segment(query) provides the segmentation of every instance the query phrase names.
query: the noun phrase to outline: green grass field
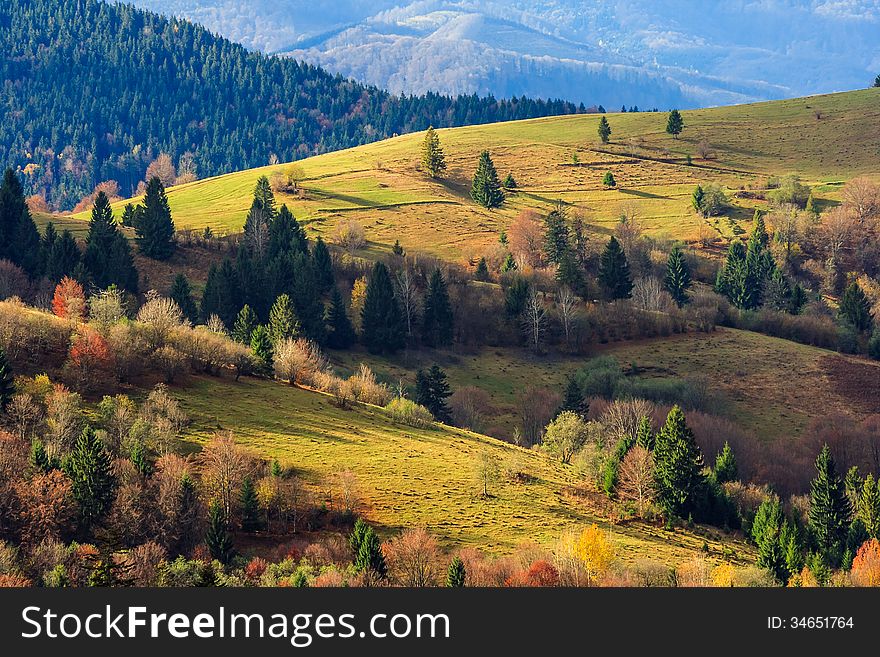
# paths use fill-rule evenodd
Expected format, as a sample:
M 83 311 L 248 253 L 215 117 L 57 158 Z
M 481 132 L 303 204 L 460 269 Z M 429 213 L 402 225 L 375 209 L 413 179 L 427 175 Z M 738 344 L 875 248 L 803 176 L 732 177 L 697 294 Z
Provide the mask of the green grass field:
M 198 378 L 174 392 L 194 421 L 187 438 L 195 447 L 219 430 L 232 429 L 238 442 L 265 457 L 276 458 L 295 471 L 317 491 L 327 491 L 334 474 L 348 469 L 357 475 L 363 514 L 387 536 L 404 527 L 424 526 L 448 547 L 474 546 L 495 553 L 508 553 L 521 542 L 534 541 L 549 547 L 567 529 L 595 522 L 609 530 L 624 562 L 647 557 L 673 566 L 696 554 L 706 539 L 714 557 L 720 557 L 723 543 L 747 561 L 750 548 L 713 531 L 706 535 L 680 530 L 671 533 L 644 523 L 609 524 L 587 498 L 572 494 L 572 487 L 578 483 L 578 474 L 572 466 L 563 466 L 545 456 L 476 434 L 451 428 L 415 429 L 392 422 L 380 409 L 368 406 L 344 411 L 333 405 L 329 396 L 276 383 L 246 378 L 235 384 L 221 379 Z M 473 463 L 483 450 L 496 455 L 504 469 L 527 473 L 534 479 L 528 484 L 503 475 L 490 491 L 491 497 L 484 499 L 473 474 Z
M 421 134 L 406 135 L 369 145 L 303 160 L 305 198 L 279 195 L 314 234 L 331 235 L 337 222 L 350 218 L 361 222 L 371 242 L 386 246 L 399 239 L 404 247 L 422 249 L 450 259 L 472 258 L 483 252 L 522 209 L 531 208 L 544 212 L 559 199 L 575 206 L 597 234 L 610 232 L 622 209 L 631 208 L 651 236 L 693 240 L 701 232 L 700 221 L 690 210 L 690 195 L 695 185 L 713 180 L 732 190 L 755 184 L 765 176 L 795 173 L 817 187 L 817 200 L 832 202 L 839 196 L 840 182 L 862 174 L 877 175 L 876 158 L 880 143 L 880 88 L 824 96 L 684 112 L 686 127 L 679 140 L 665 134 L 665 113 L 608 114 L 613 133 L 610 145 L 600 145 L 596 132 L 598 115 L 569 116 L 439 130 L 449 167 L 445 180 L 433 182 L 418 170 Z M 222 234 L 241 231 L 256 179 L 284 168 L 284 164 L 203 180 L 169 189 L 169 198 L 177 228 L 209 227 Z M 512 171 L 521 188 L 499 210 L 487 211 L 475 206 L 468 197 L 470 181 L 480 150 L 489 148 L 501 177 Z M 738 199 L 729 214 L 747 231 L 754 208 L 767 206 L 761 201 Z M 600 179 L 609 170 L 615 174 L 620 189 L 603 190 Z M 705 161 L 696 156 L 698 142 L 706 140 L 715 156 Z M 728 221 L 710 220 L 710 228 L 729 238 Z M 580 164 L 571 165 L 576 152 Z

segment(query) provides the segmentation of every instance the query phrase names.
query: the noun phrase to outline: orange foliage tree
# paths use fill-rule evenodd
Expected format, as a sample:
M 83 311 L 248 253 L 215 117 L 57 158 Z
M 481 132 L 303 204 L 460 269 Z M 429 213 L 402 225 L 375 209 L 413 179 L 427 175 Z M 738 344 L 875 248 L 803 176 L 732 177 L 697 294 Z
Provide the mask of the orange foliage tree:
M 69 353 L 69 362 L 77 372 L 80 386 L 87 387 L 92 380 L 95 372 L 102 369 L 108 369 L 112 363 L 112 353 L 106 339 L 94 329 L 86 326 L 74 337 Z
M 858 586 L 871 587 L 876 587 L 880 586 L 880 541 L 874 537 L 861 545 L 853 561 L 851 572 L 852 582 Z
M 56 286 L 52 302 L 52 308 L 55 315 L 62 318 L 70 319 L 73 321 L 80 321 L 85 317 L 86 304 L 85 295 L 82 286 L 75 280 L 65 276 Z

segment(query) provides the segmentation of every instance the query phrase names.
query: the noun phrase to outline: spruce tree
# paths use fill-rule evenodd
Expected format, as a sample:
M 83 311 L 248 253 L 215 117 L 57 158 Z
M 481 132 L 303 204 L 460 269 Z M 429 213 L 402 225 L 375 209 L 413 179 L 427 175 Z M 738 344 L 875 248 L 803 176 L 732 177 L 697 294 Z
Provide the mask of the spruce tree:
M 209 272 L 202 299 L 202 316 L 206 321 L 211 315 L 216 314 L 226 327 L 232 326 L 239 311 L 242 306 L 238 275 L 232 262 L 227 257 L 219 267 L 212 265 Z
M 690 270 L 686 257 L 680 246 L 675 245 L 668 256 L 664 286 L 678 306 L 681 307 L 688 301 L 688 290 L 691 286 L 692 282 Z
M 585 398 L 580 384 L 575 376 L 568 377 L 564 393 L 563 401 L 556 414 L 568 411 L 575 413 L 585 418 L 589 411 L 589 403 Z
M 614 188 L 617 184 L 613 174 L 611 171 L 607 171 L 603 176 L 602 181 L 603 186 L 607 188 Z
M 365 573 L 371 578 L 384 579 L 387 575 L 387 565 L 381 549 L 381 544 L 378 537 L 372 528 L 368 526 L 364 534 L 354 562 L 354 566 L 357 572 Z
M 0 346 L 0 414 L 5 413 L 7 407 L 12 398 L 15 393 L 14 377 L 11 367 L 4 350 Z
M 784 518 L 778 498 L 766 499 L 758 509 L 752 529 L 752 536 L 758 548 L 757 565 L 769 571 L 778 582 L 785 583 L 790 575 L 786 566 L 786 558 L 784 549 L 780 539 Z
M 603 114 L 598 125 L 598 135 L 602 143 L 608 143 L 612 130 L 606 118 Z
M 318 290 L 322 295 L 327 293 L 334 286 L 335 282 L 332 260 L 328 247 L 320 236 L 316 240 L 312 255 L 313 264 Z
M 556 264 L 561 263 L 564 257 L 571 251 L 570 238 L 570 232 L 566 220 L 564 212 L 560 209 L 554 209 L 548 215 L 545 220 L 544 243 L 544 253 L 548 262 Z
M 107 195 L 102 191 L 97 194 L 92 210 L 85 250 L 82 260 L 93 282 L 97 287 L 104 288 L 114 285 L 133 293 L 137 293 L 138 283 L 138 276 L 128 242 L 118 229 Z
M 280 256 L 295 253 L 306 253 L 308 249 L 308 241 L 304 230 L 286 206 L 283 204 L 277 215 L 269 226 L 268 256 L 270 260 Z
M 583 272 L 573 252 L 568 250 L 562 257 L 558 264 L 555 279 L 560 286 L 567 287 L 575 293 L 579 295 L 583 292 L 585 285 Z
M 291 290 L 291 298 L 301 332 L 309 339 L 319 344 L 323 344 L 326 338 L 324 319 L 325 309 L 320 297 L 316 274 L 311 258 L 306 253 L 297 253 L 293 259 L 293 282 Z
M 274 349 L 284 339 L 296 337 L 300 331 L 299 323 L 294 311 L 290 298 L 287 294 L 282 294 L 277 298 L 270 311 L 269 316 L 269 324 L 268 329 L 269 337 Z
M 355 559 L 359 553 L 368 529 L 370 528 L 362 518 L 357 518 L 353 527 L 352 531 L 349 535 L 348 539 L 348 543 L 351 553 L 353 559 Z
M 477 265 L 474 276 L 475 280 L 483 282 L 488 281 L 490 277 L 488 266 L 487 262 L 485 257 L 481 257 Z
M 147 185 L 143 206 L 143 211 L 135 227 L 138 245 L 142 254 L 150 258 L 158 260 L 165 260 L 171 257 L 175 249 L 174 236 L 174 225 L 164 187 L 158 177 L 153 177 Z
M 393 286 L 386 266 L 380 262 L 375 262 L 367 287 L 364 303 L 361 313 L 362 340 L 371 354 L 392 353 L 405 346 L 405 323 L 394 295 Z
M 505 178 L 502 184 L 504 190 L 512 191 L 517 189 L 518 184 L 514 177 L 512 173 L 509 172 Z
M 149 450 L 144 442 L 140 440 L 135 440 L 129 451 L 129 459 L 139 473 L 145 478 L 149 478 L 152 474 L 154 469 L 154 465 L 149 453 Z
M 52 243 L 47 251 L 45 273 L 50 282 L 56 283 L 66 276 L 71 276 L 81 261 L 81 254 L 75 239 L 69 230 L 64 230 Z
M 44 444 L 41 440 L 34 438 L 31 444 L 31 449 L 29 455 L 29 464 L 34 471 L 40 473 L 47 473 L 54 467 L 49 457 Z
M 488 209 L 500 207 L 504 201 L 504 193 L 500 184 L 497 172 L 491 159 L 489 152 L 484 150 L 480 156 L 477 169 L 473 177 L 471 193 L 471 198 L 477 203 Z
M 432 274 L 430 280 L 424 303 L 422 339 L 427 346 L 434 347 L 447 346 L 451 344 L 453 339 L 454 321 L 452 308 L 446 283 L 438 267 Z
M 856 281 L 852 281 L 846 289 L 840 303 L 838 314 L 839 317 L 860 332 L 870 331 L 873 325 L 873 318 L 871 314 L 871 305 L 869 300 Z
M 704 205 L 705 193 L 701 185 L 697 185 L 692 194 L 691 200 L 691 204 L 694 210 L 699 214 L 704 217 L 707 215 Z
M 264 220 L 268 226 L 273 221 L 277 213 L 275 200 L 268 177 L 263 175 L 257 181 L 254 191 L 254 200 L 258 208 L 262 210 Z
M 816 460 L 817 477 L 811 482 L 809 520 L 810 532 L 820 553 L 829 565 L 837 566 L 842 558 L 852 512 L 851 504 L 846 494 L 843 482 L 837 472 L 835 463 L 829 447 L 825 443 Z
M 209 507 L 208 528 L 205 537 L 205 542 L 211 557 L 216 560 L 224 564 L 228 564 L 232 559 L 234 551 L 231 537 L 228 530 L 228 522 L 222 507 L 217 501 L 213 501 Z
M 666 128 L 666 132 L 671 135 L 676 139 L 682 131 L 684 127 L 684 123 L 683 118 L 677 109 L 674 109 L 669 113 Z
M 42 272 L 44 262 L 41 238 L 26 203 L 22 186 L 18 176 L 13 169 L 8 168 L 5 173 L 2 185 L 0 185 L 0 259 L 5 258 L 19 266 L 32 278 L 39 276 Z
M 767 307 L 780 312 L 789 312 L 791 308 L 792 290 L 787 278 L 780 269 L 776 268 L 767 282 L 764 293 L 764 302 Z
M 249 305 L 245 304 L 239 312 L 232 329 L 231 336 L 236 342 L 247 345 L 251 345 L 253 333 L 258 323 L 257 317 Z
M 873 475 L 869 473 L 864 480 L 860 494 L 857 510 L 857 516 L 862 522 L 869 537 L 877 539 L 880 539 L 880 489 Z
M 465 586 L 466 578 L 466 571 L 464 563 L 460 557 L 456 556 L 451 562 L 447 570 L 446 581 L 446 587 L 451 588 L 460 588 Z
M 259 325 L 252 331 L 251 350 L 258 363 L 260 373 L 267 374 L 272 371 L 274 363 L 274 353 L 273 344 L 271 340 L 266 326 Z
M 192 294 L 192 289 L 188 280 L 183 273 L 178 273 L 175 278 L 169 291 L 169 298 L 177 303 L 186 318 L 191 322 L 195 323 L 198 318 L 198 309 Z
M 117 482 L 113 469 L 112 458 L 94 431 L 88 426 L 78 438 L 70 455 L 64 463 L 64 470 L 71 482 L 73 495 L 80 509 L 80 528 L 87 532 L 107 514 L 116 496 Z
M 259 503 L 253 481 L 250 476 L 246 476 L 243 481 L 240 493 L 240 499 L 242 516 L 241 529 L 246 532 L 252 532 L 259 531 L 261 527 Z
M 715 291 L 725 296 L 739 307 L 746 301 L 746 252 L 745 247 L 741 241 L 737 239 L 731 243 L 728 249 L 724 266 L 720 269 L 716 278 Z
M 357 337 L 348 314 L 343 298 L 338 288 L 334 286 L 332 290 L 331 299 L 326 315 L 326 323 L 328 327 L 327 344 L 331 349 L 347 349 L 355 342 Z
M 417 371 L 416 390 L 416 402 L 429 410 L 437 421 L 447 424 L 452 424 L 451 412 L 446 400 L 452 394 L 447 381 L 447 376 L 444 371 L 435 364 L 426 373 L 422 370 Z
M 501 267 L 501 272 L 505 273 L 517 270 L 517 265 L 512 253 L 508 252 Z
M 599 280 L 603 287 L 608 298 L 612 300 L 617 299 L 630 298 L 633 287 L 628 262 L 622 247 L 616 238 L 612 236 L 600 258 Z
M 422 146 L 422 164 L 425 169 L 432 178 L 438 178 L 447 170 L 444 153 L 440 143 L 439 137 L 433 127 L 429 127 L 425 135 Z
M 733 452 L 726 440 L 721 452 L 717 455 L 713 472 L 717 483 L 722 484 L 728 482 L 735 481 L 738 476 L 738 466 Z
M 653 451 L 655 446 L 656 440 L 651 421 L 647 416 L 643 416 L 639 423 L 636 434 L 636 444 L 649 451 Z
M 671 410 L 664 425 L 656 436 L 654 450 L 656 483 L 658 491 L 658 499 L 667 516 L 683 517 L 697 509 L 704 482 L 702 473 L 703 457 L 680 407 L 676 405 Z

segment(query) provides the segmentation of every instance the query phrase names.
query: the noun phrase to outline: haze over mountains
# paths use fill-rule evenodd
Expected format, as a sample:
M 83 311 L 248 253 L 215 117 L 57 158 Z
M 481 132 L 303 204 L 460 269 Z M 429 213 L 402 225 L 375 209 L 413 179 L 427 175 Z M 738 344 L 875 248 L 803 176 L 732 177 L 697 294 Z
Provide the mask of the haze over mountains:
M 711 4 L 697 0 L 419 0 L 345 0 L 304 2 L 285 0 L 133 0 L 136 5 L 192 19 L 251 48 L 290 55 L 398 93 L 444 92 L 553 97 L 616 108 L 622 104 L 654 107 L 715 105 L 820 93 L 867 86 L 880 69 L 880 51 L 876 48 L 880 25 L 880 4 L 875 0 L 733 0 Z

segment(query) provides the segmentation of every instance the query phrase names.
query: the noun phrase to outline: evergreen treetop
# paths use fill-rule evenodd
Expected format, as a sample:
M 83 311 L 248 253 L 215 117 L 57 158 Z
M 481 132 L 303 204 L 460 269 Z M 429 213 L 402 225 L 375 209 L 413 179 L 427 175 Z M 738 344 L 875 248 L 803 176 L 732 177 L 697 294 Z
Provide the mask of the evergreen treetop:
M 666 274 L 664 280 L 664 286 L 678 306 L 681 307 L 688 301 L 688 291 L 692 283 L 690 268 L 684 253 L 680 246 L 676 244 L 670 252 L 667 261 Z
M 488 151 L 484 150 L 480 156 L 477 168 L 472 181 L 471 198 L 477 203 L 488 209 L 500 207 L 504 201 L 504 193 L 496 170 Z
M 602 143 L 608 143 L 612 130 L 606 118 L 603 114 L 598 125 L 598 134 Z
M 166 260 L 173 254 L 175 247 L 174 238 L 174 225 L 164 187 L 159 177 L 153 177 L 147 184 L 142 213 L 135 227 L 138 244 L 142 254 L 150 258 L 158 260 Z
M 817 475 L 811 484 L 810 493 L 809 528 L 818 549 L 829 565 L 836 566 L 842 558 L 848 529 L 852 514 L 852 508 L 842 480 L 837 472 L 835 461 L 827 444 L 824 444 L 816 460 Z
M 422 336 L 425 344 L 432 347 L 446 346 L 451 344 L 453 339 L 454 320 L 452 308 L 445 281 L 439 268 L 432 273 L 424 302 L 423 323 L 423 331 Z
M 673 109 L 668 116 L 666 128 L 666 132 L 676 138 L 682 131 L 684 127 L 684 120 L 680 113 L 677 109 Z
M 600 263 L 599 279 L 609 299 L 622 299 L 630 297 L 633 287 L 628 261 L 622 247 L 616 237 L 612 236 L 601 256 Z
M 429 127 L 425 134 L 422 146 L 422 165 L 432 178 L 438 178 L 445 172 L 446 168 L 445 156 L 441 146 L 439 137 L 433 127 Z

